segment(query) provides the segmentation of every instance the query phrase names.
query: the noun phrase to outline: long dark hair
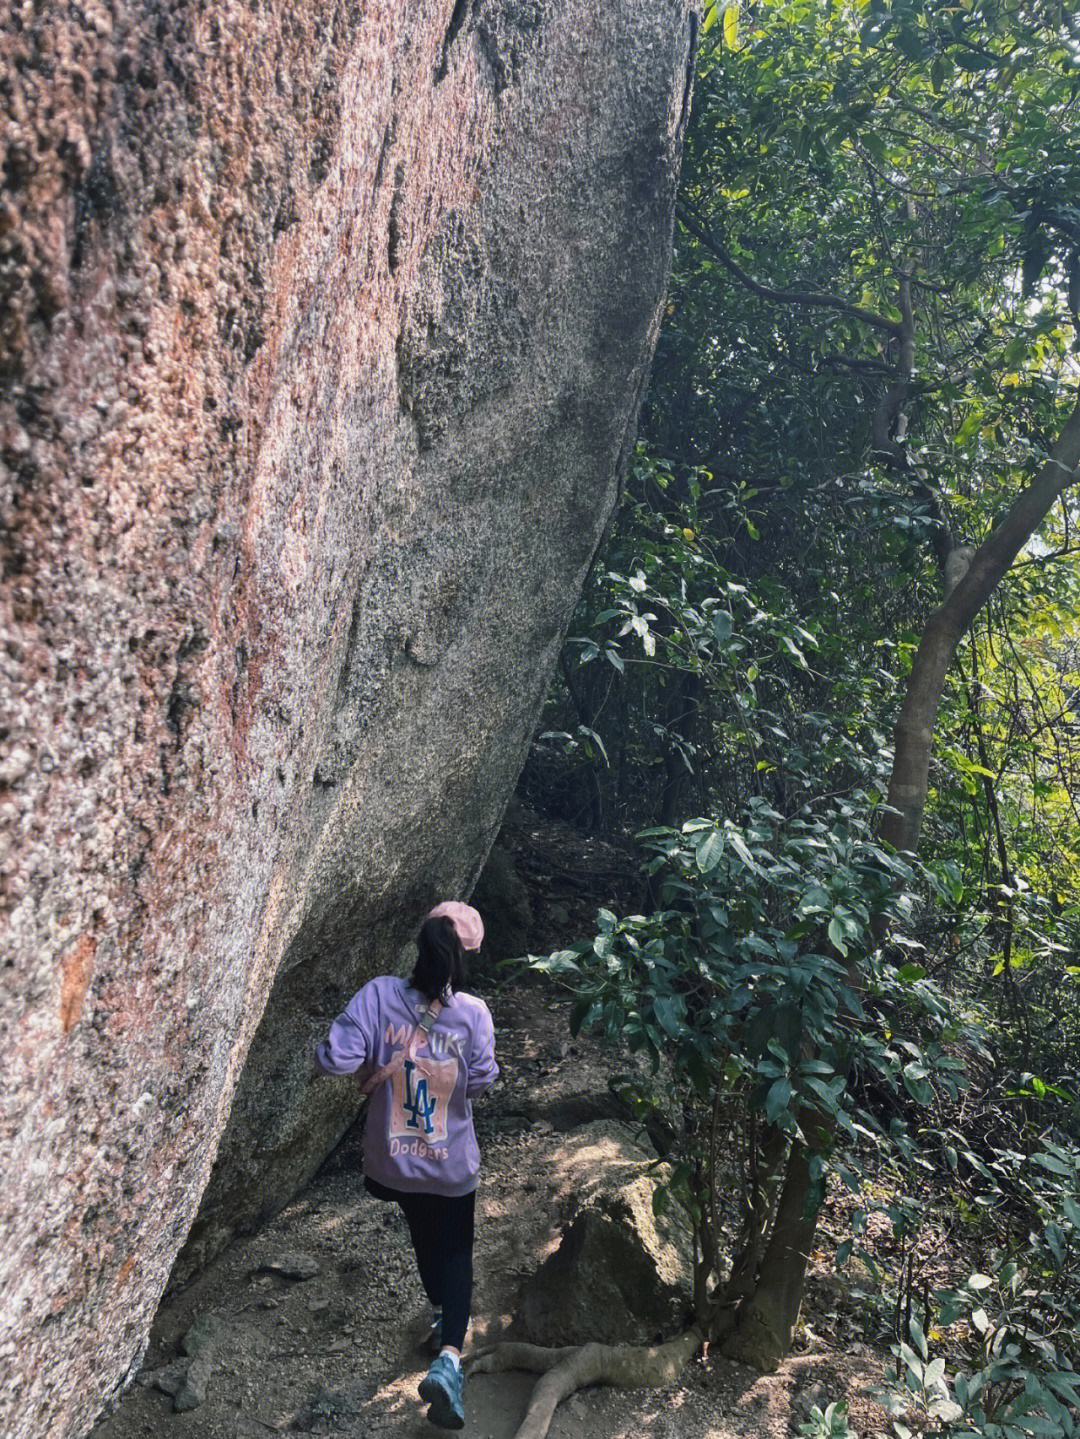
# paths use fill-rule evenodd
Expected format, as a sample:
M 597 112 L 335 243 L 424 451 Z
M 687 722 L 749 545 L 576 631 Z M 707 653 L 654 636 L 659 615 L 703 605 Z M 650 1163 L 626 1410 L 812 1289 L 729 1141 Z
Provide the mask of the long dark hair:
M 421 928 L 418 939 L 418 956 L 410 981 L 412 987 L 422 992 L 430 1003 L 441 997 L 448 988 L 458 991 L 467 983 L 467 971 L 464 951 L 451 920 L 446 917 L 428 918 Z

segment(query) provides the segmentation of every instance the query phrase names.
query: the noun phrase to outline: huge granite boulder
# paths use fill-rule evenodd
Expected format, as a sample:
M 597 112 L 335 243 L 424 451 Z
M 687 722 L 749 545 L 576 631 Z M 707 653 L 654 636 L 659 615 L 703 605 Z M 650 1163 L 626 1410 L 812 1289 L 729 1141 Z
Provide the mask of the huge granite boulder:
M 12 1439 L 82 1433 L 138 1360 L 157 1300 L 191 1225 L 228 1120 L 190 1263 L 285 1200 L 349 1123 L 357 1098 L 348 1084 L 308 1082 L 309 1044 L 353 987 L 393 965 L 433 899 L 467 894 L 499 825 L 575 598 L 616 499 L 660 315 L 693 50 L 693 0 L 216 0 L 46 0 L 7 7 L 0 22 L 0 859 L 0 1431 Z

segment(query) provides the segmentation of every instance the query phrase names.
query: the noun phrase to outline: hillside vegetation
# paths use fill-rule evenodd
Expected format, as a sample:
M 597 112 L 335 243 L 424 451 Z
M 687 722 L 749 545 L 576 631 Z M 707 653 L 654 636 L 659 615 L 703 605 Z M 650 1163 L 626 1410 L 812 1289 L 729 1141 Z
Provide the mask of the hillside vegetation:
M 833 1175 L 855 1195 L 835 1266 L 861 1274 L 879 1339 L 895 1356 L 894 1428 L 900 1439 L 921 1428 L 1012 1439 L 1077 1431 L 1080 1298 L 1080 769 L 1077 464 L 1080 457 L 1080 22 L 1068 6 L 1010 0 L 871 0 L 829 4 L 764 2 L 707 8 L 679 202 L 674 275 L 640 442 L 617 523 L 587 586 L 523 786 L 531 802 L 596 832 L 636 836 L 650 900 L 637 915 L 600 910 L 596 938 L 537 962 L 576 993 L 574 1018 L 665 1061 L 670 1080 L 627 1085 L 643 1117 L 658 1105 L 680 1116 L 673 1179 L 656 1201 L 683 1205 L 695 1229 L 695 1325 L 729 1356 L 769 1369 L 791 1348 L 826 1184 Z M 884 1216 L 895 1238 L 889 1261 L 868 1251 L 865 1235 Z M 930 1241 L 949 1235 L 945 1271 Z

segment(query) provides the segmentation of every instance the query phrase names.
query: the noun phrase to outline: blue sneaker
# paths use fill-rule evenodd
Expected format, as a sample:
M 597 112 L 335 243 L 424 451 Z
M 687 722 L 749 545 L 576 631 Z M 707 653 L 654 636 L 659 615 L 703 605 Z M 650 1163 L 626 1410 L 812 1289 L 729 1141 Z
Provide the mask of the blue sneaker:
M 427 1417 L 431 1423 L 441 1428 L 459 1430 L 464 1427 L 464 1412 L 462 1398 L 463 1375 L 448 1356 L 440 1355 L 433 1362 L 426 1377 L 419 1384 L 419 1397 L 430 1406 Z

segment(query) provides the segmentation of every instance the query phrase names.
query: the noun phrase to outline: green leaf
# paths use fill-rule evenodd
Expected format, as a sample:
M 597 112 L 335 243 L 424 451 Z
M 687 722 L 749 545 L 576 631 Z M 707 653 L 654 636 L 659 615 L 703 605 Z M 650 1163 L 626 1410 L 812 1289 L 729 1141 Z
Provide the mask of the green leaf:
M 672 1038 L 678 1038 L 686 1027 L 680 1016 L 678 1001 L 671 997 L 658 995 L 654 998 L 653 1006 L 656 1017 L 663 1030 Z
M 911 963 L 907 963 L 900 967 L 896 972 L 897 977 L 902 983 L 911 984 L 925 977 L 926 973 L 925 969 L 918 965 Z
M 728 49 L 733 51 L 738 49 L 738 7 L 734 0 L 729 0 L 724 12 L 723 21 L 723 34 L 724 42 Z
M 745 865 L 755 872 L 759 872 L 759 867 L 745 843 L 738 833 L 731 831 L 728 836 L 733 849 Z
M 715 828 L 704 833 L 697 843 L 695 854 L 698 869 L 703 874 L 710 873 L 718 864 L 722 856 L 724 848 L 724 838 L 722 832 Z
M 835 1115 L 838 1111 L 839 1097 L 845 1087 L 845 1081 L 842 1077 L 838 1077 L 830 1084 L 826 1084 L 822 1080 L 812 1077 L 807 1077 L 804 1082 L 806 1086 L 821 1099 L 827 1113 Z
M 926 1078 L 927 1072 L 925 1066 L 912 1062 L 905 1066 L 902 1072 L 903 1083 L 908 1092 L 917 1103 L 925 1106 L 931 1104 L 933 1099 L 933 1090 Z
M 1059 1267 L 1065 1264 L 1065 1235 L 1060 1226 L 1055 1221 L 1051 1221 L 1045 1225 L 1044 1231 L 1047 1242 Z
M 922 38 L 917 30 L 906 25 L 902 25 L 896 36 L 896 43 L 902 54 L 910 61 L 917 62 L 923 58 L 924 46 Z
M 566 950 L 553 953 L 545 958 L 531 960 L 530 967 L 538 969 L 542 972 L 555 975 L 568 973 L 579 975 L 581 971 L 579 954 L 573 950 Z
M 1080 1375 L 1074 1372 L 1064 1372 L 1056 1371 L 1043 1374 L 1044 1382 L 1051 1390 L 1068 1403 L 1076 1407 L 1080 1407 Z
M 826 889 L 820 885 L 816 884 L 810 887 L 800 899 L 797 912 L 801 916 L 823 911 L 831 911 L 833 903 L 832 897 Z
M 765 1110 L 766 1118 L 769 1123 L 776 1123 L 782 1113 L 786 1112 L 794 1092 L 790 1080 L 786 1077 L 781 1077 L 772 1084 L 766 1096 Z
M 599 1008 L 595 1003 L 591 996 L 584 996 L 576 1000 L 572 1008 L 569 1019 L 571 1034 L 576 1036 L 587 1024 L 591 1025 L 599 1015 Z
M 1073 1166 L 1054 1156 L 1041 1152 L 1032 1156 L 1033 1162 L 1052 1173 L 1071 1177 L 1074 1172 Z

